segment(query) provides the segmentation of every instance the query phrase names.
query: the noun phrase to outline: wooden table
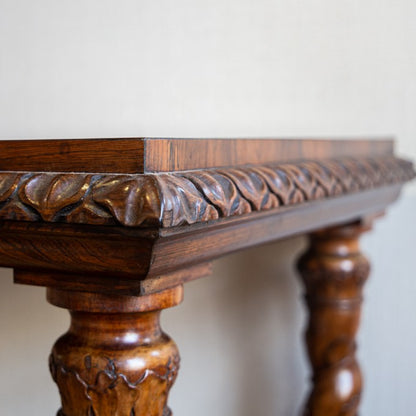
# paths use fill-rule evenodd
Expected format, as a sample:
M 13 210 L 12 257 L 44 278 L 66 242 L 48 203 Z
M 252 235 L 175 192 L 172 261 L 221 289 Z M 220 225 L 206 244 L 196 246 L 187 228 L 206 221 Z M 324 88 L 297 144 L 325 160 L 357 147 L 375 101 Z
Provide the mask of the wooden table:
M 168 393 L 178 373 L 179 353 L 174 341 L 160 329 L 160 312 L 181 302 L 184 283 L 209 274 L 211 261 L 230 252 L 299 233 L 310 233 L 310 247 L 297 264 L 305 288 L 309 319 L 306 340 L 313 373 L 313 384 L 303 415 L 324 416 L 356 416 L 362 389 L 360 369 L 355 357 L 355 337 L 359 323 L 362 287 L 369 274 L 369 262 L 359 251 L 358 238 L 398 195 L 404 183 L 416 176 L 412 163 L 395 157 L 391 140 L 252 140 L 99 139 L 93 140 L 0 141 L 0 266 L 13 267 L 15 283 L 46 286 L 48 302 L 71 311 L 71 328 L 55 343 L 50 356 L 50 370 L 61 394 L 62 406 L 58 416 L 166 416 L 171 414 L 167 404 Z

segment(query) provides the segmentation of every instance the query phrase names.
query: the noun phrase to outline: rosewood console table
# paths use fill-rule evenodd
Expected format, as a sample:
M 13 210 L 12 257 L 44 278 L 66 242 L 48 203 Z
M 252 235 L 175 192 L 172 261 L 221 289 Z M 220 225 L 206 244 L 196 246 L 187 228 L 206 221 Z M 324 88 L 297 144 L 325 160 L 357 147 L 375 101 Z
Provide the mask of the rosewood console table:
M 179 355 L 176 345 L 159 327 L 160 312 L 181 302 L 184 282 L 210 274 L 210 262 L 219 256 L 261 243 L 300 233 L 310 233 L 310 247 L 297 264 L 305 287 L 310 317 L 306 340 L 313 373 L 313 384 L 303 415 L 316 416 L 356 416 L 362 385 L 359 366 L 355 358 L 355 337 L 359 321 L 362 287 L 369 273 L 369 263 L 359 250 L 359 235 L 370 228 L 372 220 L 397 198 L 403 184 L 415 176 L 412 164 L 393 155 L 393 141 L 245 140 L 102 139 L 92 140 L 0 141 L 0 265 L 14 268 L 14 282 L 47 287 L 47 299 L 52 304 L 69 310 L 72 318 L 70 329 L 54 345 L 50 358 L 50 370 L 61 394 L 62 406 L 58 416 L 168 416 L 167 396 L 179 369 Z

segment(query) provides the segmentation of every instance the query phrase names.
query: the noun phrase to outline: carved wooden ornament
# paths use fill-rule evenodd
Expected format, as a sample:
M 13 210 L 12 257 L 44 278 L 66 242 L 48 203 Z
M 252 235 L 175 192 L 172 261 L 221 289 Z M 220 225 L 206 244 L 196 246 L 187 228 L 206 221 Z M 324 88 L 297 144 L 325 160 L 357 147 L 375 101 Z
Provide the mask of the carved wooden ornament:
M 412 163 L 392 156 L 379 158 L 349 158 L 319 161 L 303 161 L 296 163 L 199 170 L 169 173 L 139 174 L 108 174 L 0 172 L 0 219 L 7 220 L 57 222 L 77 224 L 123 225 L 129 227 L 170 227 L 186 225 L 288 206 L 304 202 L 342 195 L 407 181 L 415 176 Z

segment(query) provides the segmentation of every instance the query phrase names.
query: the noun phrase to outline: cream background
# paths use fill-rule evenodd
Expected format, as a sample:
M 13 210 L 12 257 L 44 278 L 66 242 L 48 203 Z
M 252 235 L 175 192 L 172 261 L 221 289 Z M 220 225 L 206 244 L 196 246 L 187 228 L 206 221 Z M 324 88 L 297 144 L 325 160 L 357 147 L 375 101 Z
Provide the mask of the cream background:
M 113 1 L 0 0 L 0 138 L 112 137 L 117 136 L 228 137 L 291 136 L 359 136 L 396 135 L 399 153 L 416 160 L 416 3 L 411 0 L 317 0 L 305 1 L 239 0 Z M 299 287 L 292 264 L 306 242 L 301 237 L 238 253 L 216 262 L 213 276 L 187 285 L 185 304 L 164 313 L 164 328 L 179 344 L 183 359 L 179 378 L 172 391 L 170 403 L 176 415 L 293 416 L 298 411 L 306 388 L 307 366 L 299 339 L 305 321 Z M 373 262 L 373 277 L 366 287 L 365 313 L 360 338 L 360 353 L 367 384 L 361 413 L 368 416 L 408 415 L 414 407 L 414 391 L 416 371 L 414 305 L 415 282 L 414 278 L 416 185 L 411 185 L 385 218 L 377 222 L 376 231 L 363 238 L 363 248 Z M 44 289 L 13 285 L 11 270 L 0 270 L 0 415 L 53 415 L 58 407 L 58 396 L 47 370 L 47 356 L 54 341 L 68 325 L 67 312 L 48 305 L 44 299 Z

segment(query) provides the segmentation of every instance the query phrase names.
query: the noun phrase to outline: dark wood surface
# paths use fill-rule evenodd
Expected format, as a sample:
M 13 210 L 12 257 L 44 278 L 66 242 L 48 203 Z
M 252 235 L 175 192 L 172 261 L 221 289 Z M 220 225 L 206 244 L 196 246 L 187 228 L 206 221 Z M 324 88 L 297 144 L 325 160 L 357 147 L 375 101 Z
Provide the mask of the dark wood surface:
M 356 342 L 355 338 L 359 325 L 362 300 L 362 289 L 370 270 L 369 262 L 360 252 L 358 240 L 361 233 L 369 229 L 364 225 L 357 223 L 349 225 L 336 227 L 312 234 L 309 249 L 299 260 L 298 266 L 306 291 L 306 302 L 309 312 L 309 322 L 306 334 L 306 341 L 313 372 L 313 385 L 305 407 L 304 416 L 357 416 L 362 390 L 362 375 L 355 355 L 356 349 Z
M 0 172 L 0 220 L 99 225 L 119 225 L 127 227 L 147 227 L 166 228 L 207 222 L 264 211 L 279 210 L 283 207 L 294 206 L 311 201 L 343 196 L 386 186 L 403 183 L 413 178 L 415 174 L 412 163 L 392 156 L 373 158 L 364 157 L 303 161 L 269 165 L 258 165 L 164 173 L 126 175 L 122 174 L 107 174 L 24 172 L 16 171 Z
M 60 287 L 64 285 L 82 287 L 86 290 L 96 290 L 134 294 L 143 294 L 164 289 L 172 285 L 206 275 L 206 271 L 194 267 L 232 252 L 267 242 L 331 225 L 352 221 L 380 213 L 399 196 L 401 185 L 397 184 L 334 198 L 329 198 L 248 215 L 222 219 L 217 221 L 163 229 L 140 229 L 128 227 L 111 227 L 7 221 L 1 224 L 0 265 L 15 268 L 16 282 Z
M 204 169 L 217 167 L 240 166 L 248 164 L 264 164 L 302 160 L 317 160 L 349 156 L 354 157 L 377 157 L 393 155 L 393 141 L 388 139 L 370 140 L 355 140 L 305 139 L 301 140 L 277 139 L 205 139 L 133 138 L 112 139 L 74 139 L 52 140 L 0 140 L 0 171 L 76 172 L 99 173 L 141 173 L 179 171 L 193 169 Z
M 57 416 L 167 416 L 171 414 L 167 405 L 168 393 L 176 378 L 179 368 L 179 354 L 177 346 L 170 337 L 163 332 L 160 326 L 160 310 L 179 304 L 182 300 L 183 290 L 181 286 L 142 298 L 137 297 L 96 295 L 48 289 L 48 301 L 57 306 L 71 310 L 71 324 L 68 332 L 58 339 L 52 350 L 49 361 L 52 377 L 57 384 L 61 395 L 62 407 Z
M 49 172 L 105 172 L 142 173 L 144 169 L 144 142 L 140 139 L 96 139 L 72 140 L 16 140 L 10 141 L 0 140 L 0 170 L 7 171 L 23 171 L 28 172 L 32 171 Z
M 393 151 L 393 141 L 388 139 L 372 140 L 350 140 L 310 139 L 297 140 L 287 139 L 200 139 L 196 140 L 184 139 L 147 139 L 145 154 L 145 172 L 162 172 L 214 168 L 218 167 L 241 166 L 249 164 L 261 165 L 303 160 L 319 160 L 349 156 L 354 157 L 377 157 L 391 155 Z
M 416 176 L 412 163 L 395 157 L 391 140 L 332 141 L 312 140 L 251 140 L 100 139 L 92 140 L 0 142 L 0 266 L 13 267 L 15 283 L 46 286 L 50 303 L 71 310 L 72 322 L 70 330 L 56 342 L 49 362 L 63 400 L 58 416 L 168 416 L 167 395 L 177 373 L 179 356 L 174 342 L 161 331 L 158 319 L 161 310 L 178 304 L 182 298 L 182 284 L 210 274 L 212 260 L 232 252 L 296 234 L 313 232 L 310 249 L 300 262 L 300 271 L 306 286 L 310 319 L 307 341 L 315 381 L 304 414 L 311 416 L 356 416 L 361 387 L 361 375 L 353 352 L 359 315 L 361 286 L 368 272 L 357 246 L 359 233 L 397 199 L 404 184 Z M 349 379 L 348 390 L 339 384 L 345 375 Z

